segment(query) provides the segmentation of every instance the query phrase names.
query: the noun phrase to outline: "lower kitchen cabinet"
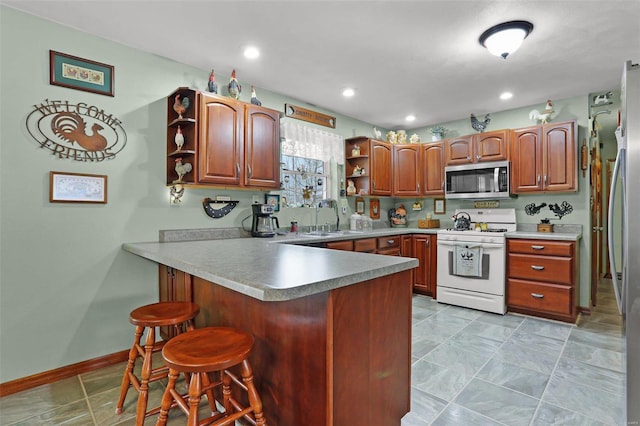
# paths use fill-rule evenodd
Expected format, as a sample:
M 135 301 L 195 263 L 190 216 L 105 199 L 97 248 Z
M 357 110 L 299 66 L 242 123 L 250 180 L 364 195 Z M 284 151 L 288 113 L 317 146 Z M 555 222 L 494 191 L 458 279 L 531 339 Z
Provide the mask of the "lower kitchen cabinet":
M 437 235 L 433 234 L 412 235 L 412 257 L 419 259 L 419 266 L 414 269 L 414 292 L 431 296 L 436 299 L 437 256 Z
M 192 284 L 191 275 L 173 268 L 159 264 L 159 302 L 176 301 L 184 301 L 193 302 L 193 297 Z M 160 328 L 160 334 L 163 339 L 167 340 L 176 334 L 173 327 L 166 326 Z
M 576 242 L 570 241 L 514 239 L 507 239 L 507 307 L 509 311 L 521 313 L 574 323 L 577 318 L 578 279 L 577 270 L 579 262 Z
M 381 237 L 377 238 L 377 249 L 376 253 L 379 254 L 397 256 L 401 256 L 401 242 L 402 236 L 397 236 Z

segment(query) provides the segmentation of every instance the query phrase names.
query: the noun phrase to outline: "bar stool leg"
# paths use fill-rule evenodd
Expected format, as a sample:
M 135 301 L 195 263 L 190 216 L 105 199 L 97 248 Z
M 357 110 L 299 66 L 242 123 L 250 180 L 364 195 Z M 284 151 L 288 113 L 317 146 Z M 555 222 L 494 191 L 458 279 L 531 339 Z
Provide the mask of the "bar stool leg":
M 242 375 L 243 382 L 247 389 L 248 394 L 249 404 L 253 410 L 253 412 L 256 422 L 256 426 L 262 426 L 266 425 L 266 421 L 264 418 L 262 411 L 262 404 L 261 399 L 253 381 L 253 373 L 248 358 L 242 361 L 241 377 Z
M 198 422 L 199 418 L 198 413 L 198 409 L 201 398 L 201 375 L 207 373 L 196 373 L 192 375 L 190 384 L 189 385 L 189 399 L 188 397 L 189 405 L 188 426 L 198 426 Z
M 127 365 L 122 381 L 120 395 L 116 407 L 115 413 L 118 415 L 122 414 L 124 402 L 129 388 L 131 384 L 130 375 L 132 374 L 138 354 L 137 346 L 139 346 L 144 329 L 144 326 L 137 326 L 135 332 L 134 342 L 130 350 Z
M 168 382 L 167 387 L 163 395 L 161 403 L 161 408 L 158 419 L 157 418 L 156 426 L 165 426 L 167 422 L 169 409 L 170 409 L 173 401 L 171 390 L 175 388 L 175 384 L 179 375 L 178 371 L 171 369 L 170 368 L 168 376 Z
M 144 423 L 148 400 L 149 386 L 149 380 L 151 376 L 152 364 L 152 356 L 155 343 L 155 327 L 149 327 L 144 349 L 144 356 L 141 373 L 141 377 L 138 402 L 136 413 L 136 424 L 141 425 Z

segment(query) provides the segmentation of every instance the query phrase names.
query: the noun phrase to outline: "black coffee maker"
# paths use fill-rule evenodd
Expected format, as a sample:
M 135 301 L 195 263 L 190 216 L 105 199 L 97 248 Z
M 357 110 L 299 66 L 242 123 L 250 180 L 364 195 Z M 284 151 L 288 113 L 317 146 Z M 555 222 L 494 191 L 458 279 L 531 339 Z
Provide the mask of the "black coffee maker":
M 253 237 L 273 237 L 279 227 L 279 225 L 277 217 L 273 216 L 274 210 L 274 206 L 269 204 L 252 204 L 253 213 L 252 230 L 251 232 Z

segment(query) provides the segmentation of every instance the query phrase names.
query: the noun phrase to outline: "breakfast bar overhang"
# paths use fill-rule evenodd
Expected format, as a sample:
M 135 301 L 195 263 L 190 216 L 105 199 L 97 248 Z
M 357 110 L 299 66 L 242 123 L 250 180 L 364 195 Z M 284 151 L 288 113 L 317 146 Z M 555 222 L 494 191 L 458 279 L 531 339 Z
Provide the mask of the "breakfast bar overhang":
M 400 425 L 401 419 L 410 409 L 411 319 L 412 271 L 419 263 L 416 259 L 340 251 L 278 243 L 270 239 L 238 239 L 159 243 L 128 243 L 123 245 L 124 250 L 191 275 L 192 300 L 200 305 L 201 311 L 196 320 L 196 327 L 217 325 L 237 327 L 251 333 L 255 339 L 255 347 L 250 359 L 269 424 L 282 426 L 313 425 Z

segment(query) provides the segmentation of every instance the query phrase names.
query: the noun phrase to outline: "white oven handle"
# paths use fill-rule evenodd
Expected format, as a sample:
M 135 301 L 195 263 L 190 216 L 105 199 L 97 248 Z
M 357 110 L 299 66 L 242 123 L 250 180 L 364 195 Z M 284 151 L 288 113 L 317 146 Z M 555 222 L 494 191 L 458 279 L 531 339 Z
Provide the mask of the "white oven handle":
M 438 245 L 447 246 L 467 246 L 487 248 L 491 249 L 492 248 L 497 248 L 499 249 L 504 248 L 505 244 L 495 243 L 478 242 L 458 241 L 442 241 L 438 240 L 437 243 Z

